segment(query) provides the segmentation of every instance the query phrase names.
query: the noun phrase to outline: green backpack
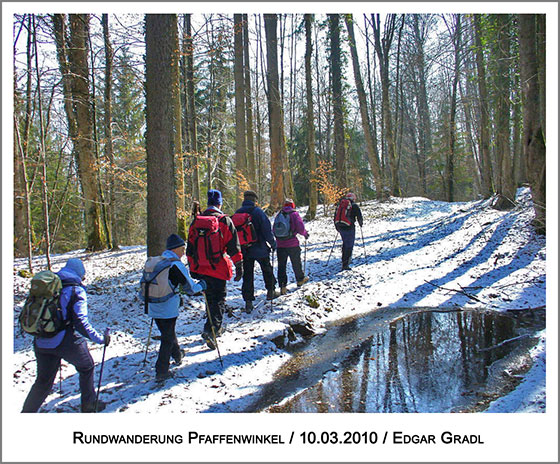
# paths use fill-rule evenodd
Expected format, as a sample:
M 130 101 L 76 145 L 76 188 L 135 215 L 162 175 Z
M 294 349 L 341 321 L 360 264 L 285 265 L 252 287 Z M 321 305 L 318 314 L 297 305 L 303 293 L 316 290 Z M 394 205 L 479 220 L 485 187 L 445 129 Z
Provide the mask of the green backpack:
M 31 284 L 30 291 L 19 316 L 20 327 L 25 333 L 42 338 L 50 338 L 66 328 L 69 324 L 69 320 L 65 321 L 60 306 L 60 294 L 63 287 L 61 280 L 57 274 L 51 271 L 47 270 L 36 273 L 31 280 Z

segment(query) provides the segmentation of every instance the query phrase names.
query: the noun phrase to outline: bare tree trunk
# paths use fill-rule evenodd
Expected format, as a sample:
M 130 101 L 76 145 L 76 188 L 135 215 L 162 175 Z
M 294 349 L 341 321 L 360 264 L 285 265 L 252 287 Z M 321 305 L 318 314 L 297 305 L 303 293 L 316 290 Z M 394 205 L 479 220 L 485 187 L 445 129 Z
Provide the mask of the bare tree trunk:
M 537 38 L 537 22 L 538 15 L 528 14 L 518 15 L 520 60 L 520 75 L 523 92 L 523 124 L 524 128 L 523 147 L 526 154 L 527 174 L 531 189 L 536 216 L 534 222 L 537 233 L 546 234 L 546 147 L 543 126 L 540 93 L 538 77 L 539 73 L 538 55 L 543 52 L 544 43 Z
M 456 118 L 457 96 L 460 68 L 461 44 L 461 15 L 453 15 L 454 23 L 449 31 L 452 36 L 452 40 L 454 45 L 454 67 L 450 106 L 449 125 L 449 147 L 446 153 L 446 162 L 444 171 L 446 200 L 450 202 L 455 201 L 454 187 L 456 147 Z
M 32 115 L 32 15 L 29 15 L 27 29 L 26 60 L 27 64 L 26 69 L 27 76 L 26 83 L 24 133 L 23 139 L 21 136 L 17 116 L 14 111 L 14 194 L 15 198 L 14 205 L 14 251 L 16 256 L 27 256 L 30 273 L 32 270 L 32 247 L 33 239 L 29 191 L 26 162 L 28 150 L 29 133 Z M 16 84 L 17 80 L 14 75 L 14 98 L 17 100 Z M 15 60 L 16 54 L 14 50 L 14 73 L 15 75 Z
M 234 14 L 234 70 L 235 92 L 235 128 L 236 150 L 235 165 L 237 181 L 236 184 L 236 193 L 235 204 L 237 209 L 241 203 L 243 184 L 247 183 L 247 162 L 246 139 L 247 135 L 245 121 L 245 92 L 244 71 L 243 35 L 242 14 Z
M 194 200 L 200 201 L 199 159 L 197 141 L 197 132 L 194 84 L 194 47 L 192 35 L 191 14 L 186 14 L 186 47 L 188 52 L 187 57 L 187 88 L 189 124 L 188 132 L 189 136 L 190 159 L 192 160 L 192 196 Z
M 148 256 L 157 256 L 165 250 L 166 239 L 171 233 L 175 233 L 177 225 L 174 156 L 175 151 L 174 140 L 174 96 L 173 87 L 175 80 L 173 64 L 177 58 L 178 50 L 174 48 L 174 37 L 177 33 L 177 17 L 172 14 L 147 14 L 145 18 L 146 62 L 146 121 L 147 125 L 146 136 L 147 168 L 147 248 Z
M 105 155 L 109 163 L 109 214 L 111 226 L 111 238 L 110 245 L 113 250 L 119 249 L 119 237 L 117 227 L 115 180 L 115 165 L 113 149 L 112 130 L 112 93 L 111 91 L 113 83 L 113 64 L 114 54 L 109 33 L 109 23 L 108 14 L 102 14 L 102 21 L 105 52 L 105 77 L 104 100 L 104 119 L 105 141 Z
M 432 133 L 427 94 L 426 82 L 427 78 L 426 74 L 425 53 L 424 49 L 426 39 L 420 28 L 419 19 L 419 15 L 413 15 L 413 25 L 414 37 L 416 48 L 416 54 L 417 66 L 419 74 L 418 83 L 418 92 L 417 99 L 418 115 L 420 127 L 419 136 L 420 143 L 419 156 L 419 174 L 423 194 L 427 196 L 426 159 L 431 158 L 432 148 Z
M 267 50 L 267 73 L 268 95 L 269 119 L 271 162 L 271 191 L 270 210 L 275 211 L 280 209 L 283 203 L 284 186 L 282 168 L 282 145 L 284 142 L 282 136 L 282 112 L 279 88 L 278 65 L 277 24 L 277 14 L 264 14 L 265 31 Z
M 346 159 L 343 110 L 342 93 L 341 61 L 339 18 L 339 14 L 329 14 L 329 32 L 331 49 L 330 60 L 332 83 L 332 93 L 334 124 L 334 148 L 336 159 L 336 181 L 339 188 L 344 189 L 348 187 L 348 182 L 346 172 Z
M 35 20 L 35 15 L 33 15 L 33 39 L 35 58 L 35 68 L 37 80 L 37 91 L 40 137 L 40 149 L 42 161 L 41 170 L 41 189 L 42 205 L 44 228 L 45 248 L 45 252 L 47 263 L 47 268 L 51 270 L 50 249 L 50 230 L 48 209 L 47 174 L 46 168 L 47 162 L 43 116 L 42 98 L 40 72 L 38 62 L 37 31 Z
M 374 143 L 373 135 L 369 115 L 365 91 L 362 80 L 355 39 L 353 21 L 352 15 L 346 15 L 345 19 L 349 37 L 353 68 L 360 109 L 360 113 L 362 121 L 362 126 L 366 143 L 368 160 L 374 176 L 377 198 L 380 201 L 383 197 L 383 180 L 379 160 L 379 155 L 377 151 L 377 147 Z
M 393 127 L 393 118 L 390 106 L 389 91 L 389 53 L 394 34 L 396 27 L 396 15 L 392 14 L 386 18 L 384 34 L 382 40 L 380 30 L 380 23 L 379 14 L 372 18 L 372 24 L 374 33 L 375 47 L 379 59 L 379 63 L 382 91 L 382 100 L 384 131 L 387 147 L 389 162 L 391 173 L 391 194 L 394 196 L 400 196 L 400 192 L 397 157 L 395 143 L 395 137 Z
M 89 25 L 89 15 L 77 14 L 70 15 L 70 38 L 67 37 L 65 15 L 55 14 L 53 18 L 57 55 L 63 82 L 64 100 L 65 109 L 69 124 L 69 130 L 73 143 L 80 181 L 84 198 L 84 205 L 86 224 L 86 250 L 95 251 L 103 249 L 106 245 L 101 222 L 100 202 L 97 179 L 99 172 L 95 157 L 93 142 L 93 126 L 90 94 L 89 90 L 88 49 L 87 41 Z
M 317 169 L 317 165 L 315 149 L 315 132 L 313 103 L 311 66 L 312 44 L 312 22 L 313 18 L 311 14 L 305 14 L 304 18 L 305 24 L 306 40 L 305 63 L 306 97 L 306 118 L 307 146 L 309 165 L 309 207 L 306 216 L 307 220 L 313 220 L 316 216 L 318 198 L 317 183 L 315 178 L 315 174 Z
M 492 167 L 490 154 L 489 137 L 489 111 L 488 107 L 489 103 L 484 59 L 483 55 L 480 18 L 480 14 L 475 14 L 473 17 L 475 33 L 476 56 L 476 60 L 478 75 L 479 98 L 480 108 L 480 149 L 482 176 L 482 192 L 483 197 L 488 198 L 493 195 L 492 178 Z
M 249 49 L 249 41 L 248 18 L 248 14 L 243 14 L 243 27 L 244 71 L 245 104 L 246 112 L 247 144 L 247 161 L 248 181 L 251 188 L 256 190 L 257 186 L 256 179 L 256 167 L 255 158 L 254 137 L 253 118 L 251 84 L 251 77 Z
M 511 84 L 510 71 L 511 67 L 510 61 L 510 43 L 511 39 L 509 31 L 510 25 L 510 15 L 502 14 L 495 17 L 497 28 L 496 50 L 495 55 L 497 69 L 495 83 L 497 92 L 496 99 L 496 143 L 497 165 L 497 193 L 501 196 L 495 207 L 502 209 L 508 209 L 514 206 L 515 194 L 515 187 L 511 156 L 510 101 L 510 88 Z

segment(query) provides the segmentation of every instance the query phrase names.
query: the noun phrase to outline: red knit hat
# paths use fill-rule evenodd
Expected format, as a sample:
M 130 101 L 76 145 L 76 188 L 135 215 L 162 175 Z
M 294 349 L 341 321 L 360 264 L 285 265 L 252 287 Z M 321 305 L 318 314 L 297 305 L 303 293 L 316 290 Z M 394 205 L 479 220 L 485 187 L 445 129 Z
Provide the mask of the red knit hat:
M 294 209 L 295 209 L 295 204 L 293 200 L 289 198 L 286 198 L 284 204 L 284 206 L 288 206 Z

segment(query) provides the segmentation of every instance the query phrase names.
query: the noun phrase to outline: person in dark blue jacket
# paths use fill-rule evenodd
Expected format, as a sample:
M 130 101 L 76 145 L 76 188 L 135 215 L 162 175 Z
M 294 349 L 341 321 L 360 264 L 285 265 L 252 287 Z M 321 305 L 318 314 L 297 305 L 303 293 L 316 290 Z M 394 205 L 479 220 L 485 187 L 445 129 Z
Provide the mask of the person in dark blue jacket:
M 243 250 L 243 273 L 242 296 L 245 302 L 245 310 L 248 314 L 252 311 L 255 298 L 254 293 L 254 268 L 255 262 L 258 262 L 261 268 L 267 292 L 267 300 L 271 300 L 281 295 L 276 289 L 276 281 L 270 259 L 270 253 L 276 249 L 276 241 L 272 232 L 272 226 L 270 221 L 262 209 L 257 206 L 258 196 L 254 191 L 249 190 L 244 193 L 244 200 L 241 207 L 235 213 L 249 213 L 257 235 L 257 241 L 247 248 Z
M 51 338 L 34 337 L 34 347 L 37 363 L 37 378 L 24 403 L 22 412 L 37 412 L 49 393 L 55 380 L 62 359 L 75 366 L 79 374 L 79 381 L 81 393 L 81 412 L 98 412 L 106 408 L 105 402 L 98 401 L 96 410 L 96 395 L 94 385 L 94 362 L 88 349 L 85 337 L 96 343 L 108 345 L 110 341 L 109 333 L 102 335 L 88 322 L 87 295 L 82 283 L 85 275 L 85 269 L 81 260 L 77 258 L 71 258 L 58 273 L 63 285 L 60 299 L 64 320 L 71 320 L 71 325 Z

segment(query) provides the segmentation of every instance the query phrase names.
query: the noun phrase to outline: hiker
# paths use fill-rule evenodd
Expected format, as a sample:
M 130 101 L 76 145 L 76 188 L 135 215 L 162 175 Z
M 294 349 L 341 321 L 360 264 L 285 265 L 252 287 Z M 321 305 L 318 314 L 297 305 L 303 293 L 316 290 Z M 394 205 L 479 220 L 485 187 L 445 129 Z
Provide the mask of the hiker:
M 215 349 L 217 341 L 213 338 L 220 336 L 223 332 L 223 315 L 226 309 L 225 301 L 226 297 L 226 282 L 233 277 L 232 263 L 235 267 L 235 281 L 241 280 L 243 273 L 243 258 L 236 229 L 231 219 L 221 211 L 223 200 L 220 190 L 210 189 L 207 194 L 208 200 L 208 208 L 195 217 L 189 229 L 189 235 L 187 247 L 187 254 L 191 276 L 204 280 L 207 286 L 206 297 L 208 308 L 206 321 L 201 335 L 211 350 Z
M 60 301 L 63 318 L 70 321 L 69 325 L 52 337 L 48 338 L 35 337 L 33 342 L 37 365 L 37 377 L 24 403 L 22 413 L 37 412 L 50 392 L 63 359 L 75 367 L 79 375 L 79 382 L 81 394 L 81 412 L 88 413 L 103 411 L 107 405 L 103 402 L 98 400 L 96 408 L 96 394 L 94 386 L 94 362 L 87 346 L 87 342 L 81 335 L 98 344 L 110 345 L 110 337 L 108 333 L 101 335 L 90 323 L 88 318 L 87 295 L 82 283 L 85 275 L 84 263 L 79 258 L 71 258 L 57 274 L 61 280 L 63 287 L 60 295 Z
M 336 230 L 340 233 L 342 240 L 342 270 L 350 270 L 349 266 L 355 241 L 355 226 L 356 220 L 362 228 L 363 220 L 361 210 L 356 203 L 356 195 L 350 191 L 340 200 L 336 210 L 334 220 Z
M 273 231 L 277 241 L 278 273 L 278 279 L 281 295 L 287 294 L 287 264 L 288 258 L 290 259 L 298 287 L 300 287 L 310 279 L 305 275 L 302 268 L 300 243 L 297 237 L 298 234 L 302 236 L 307 240 L 309 236 L 301 217 L 295 208 L 295 204 L 293 200 L 289 198 L 285 200 L 283 208 L 278 214 L 274 222 Z M 287 227 L 282 224 L 283 219 L 287 219 Z
M 167 284 L 167 288 L 162 292 L 168 294 L 159 302 L 148 302 L 148 313 L 154 320 L 161 333 L 160 346 L 157 360 L 155 365 L 156 375 L 156 381 L 163 381 L 172 376 L 169 370 L 171 357 L 175 363 L 180 366 L 184 354 L 179 345 L 176 335 L 175 327 L 182 301 L 180 290 L 189 295 L 194 295 L 203 292 L 206 288 L 206 284 L 203 280 L 196 283 L 192 280 L 186 267 L 180 259 L 185 255 L 186 243 L 178 234 L 171 234 L 166 241 L 166 249 L 161 256 L 170 262 L 167 277 L 167 282 L 156 282 L 161 286 Z
M 257 206 L 258 198 L 257 194 L 253 190 L 244 191 L 244 200 L 241 207 L 235 213 L 250 213 L 257 240 L 248 247 L 244 253 L 243 260 L 243 272 L 242 295 L 245 302 L 245 312 L 249 313 L 253 310 L 254 292 L 254 270 L 255 262 L 258 262 L 261 268 L 267 292 L 266 299 L 271 300 L 277 298 L 281 294 L 275 289 L 276 281 L 270 259 L 270 253 L 276 249 L 276 241 L 272 232 L 272 226 L 269 219 L 261 208 Z

